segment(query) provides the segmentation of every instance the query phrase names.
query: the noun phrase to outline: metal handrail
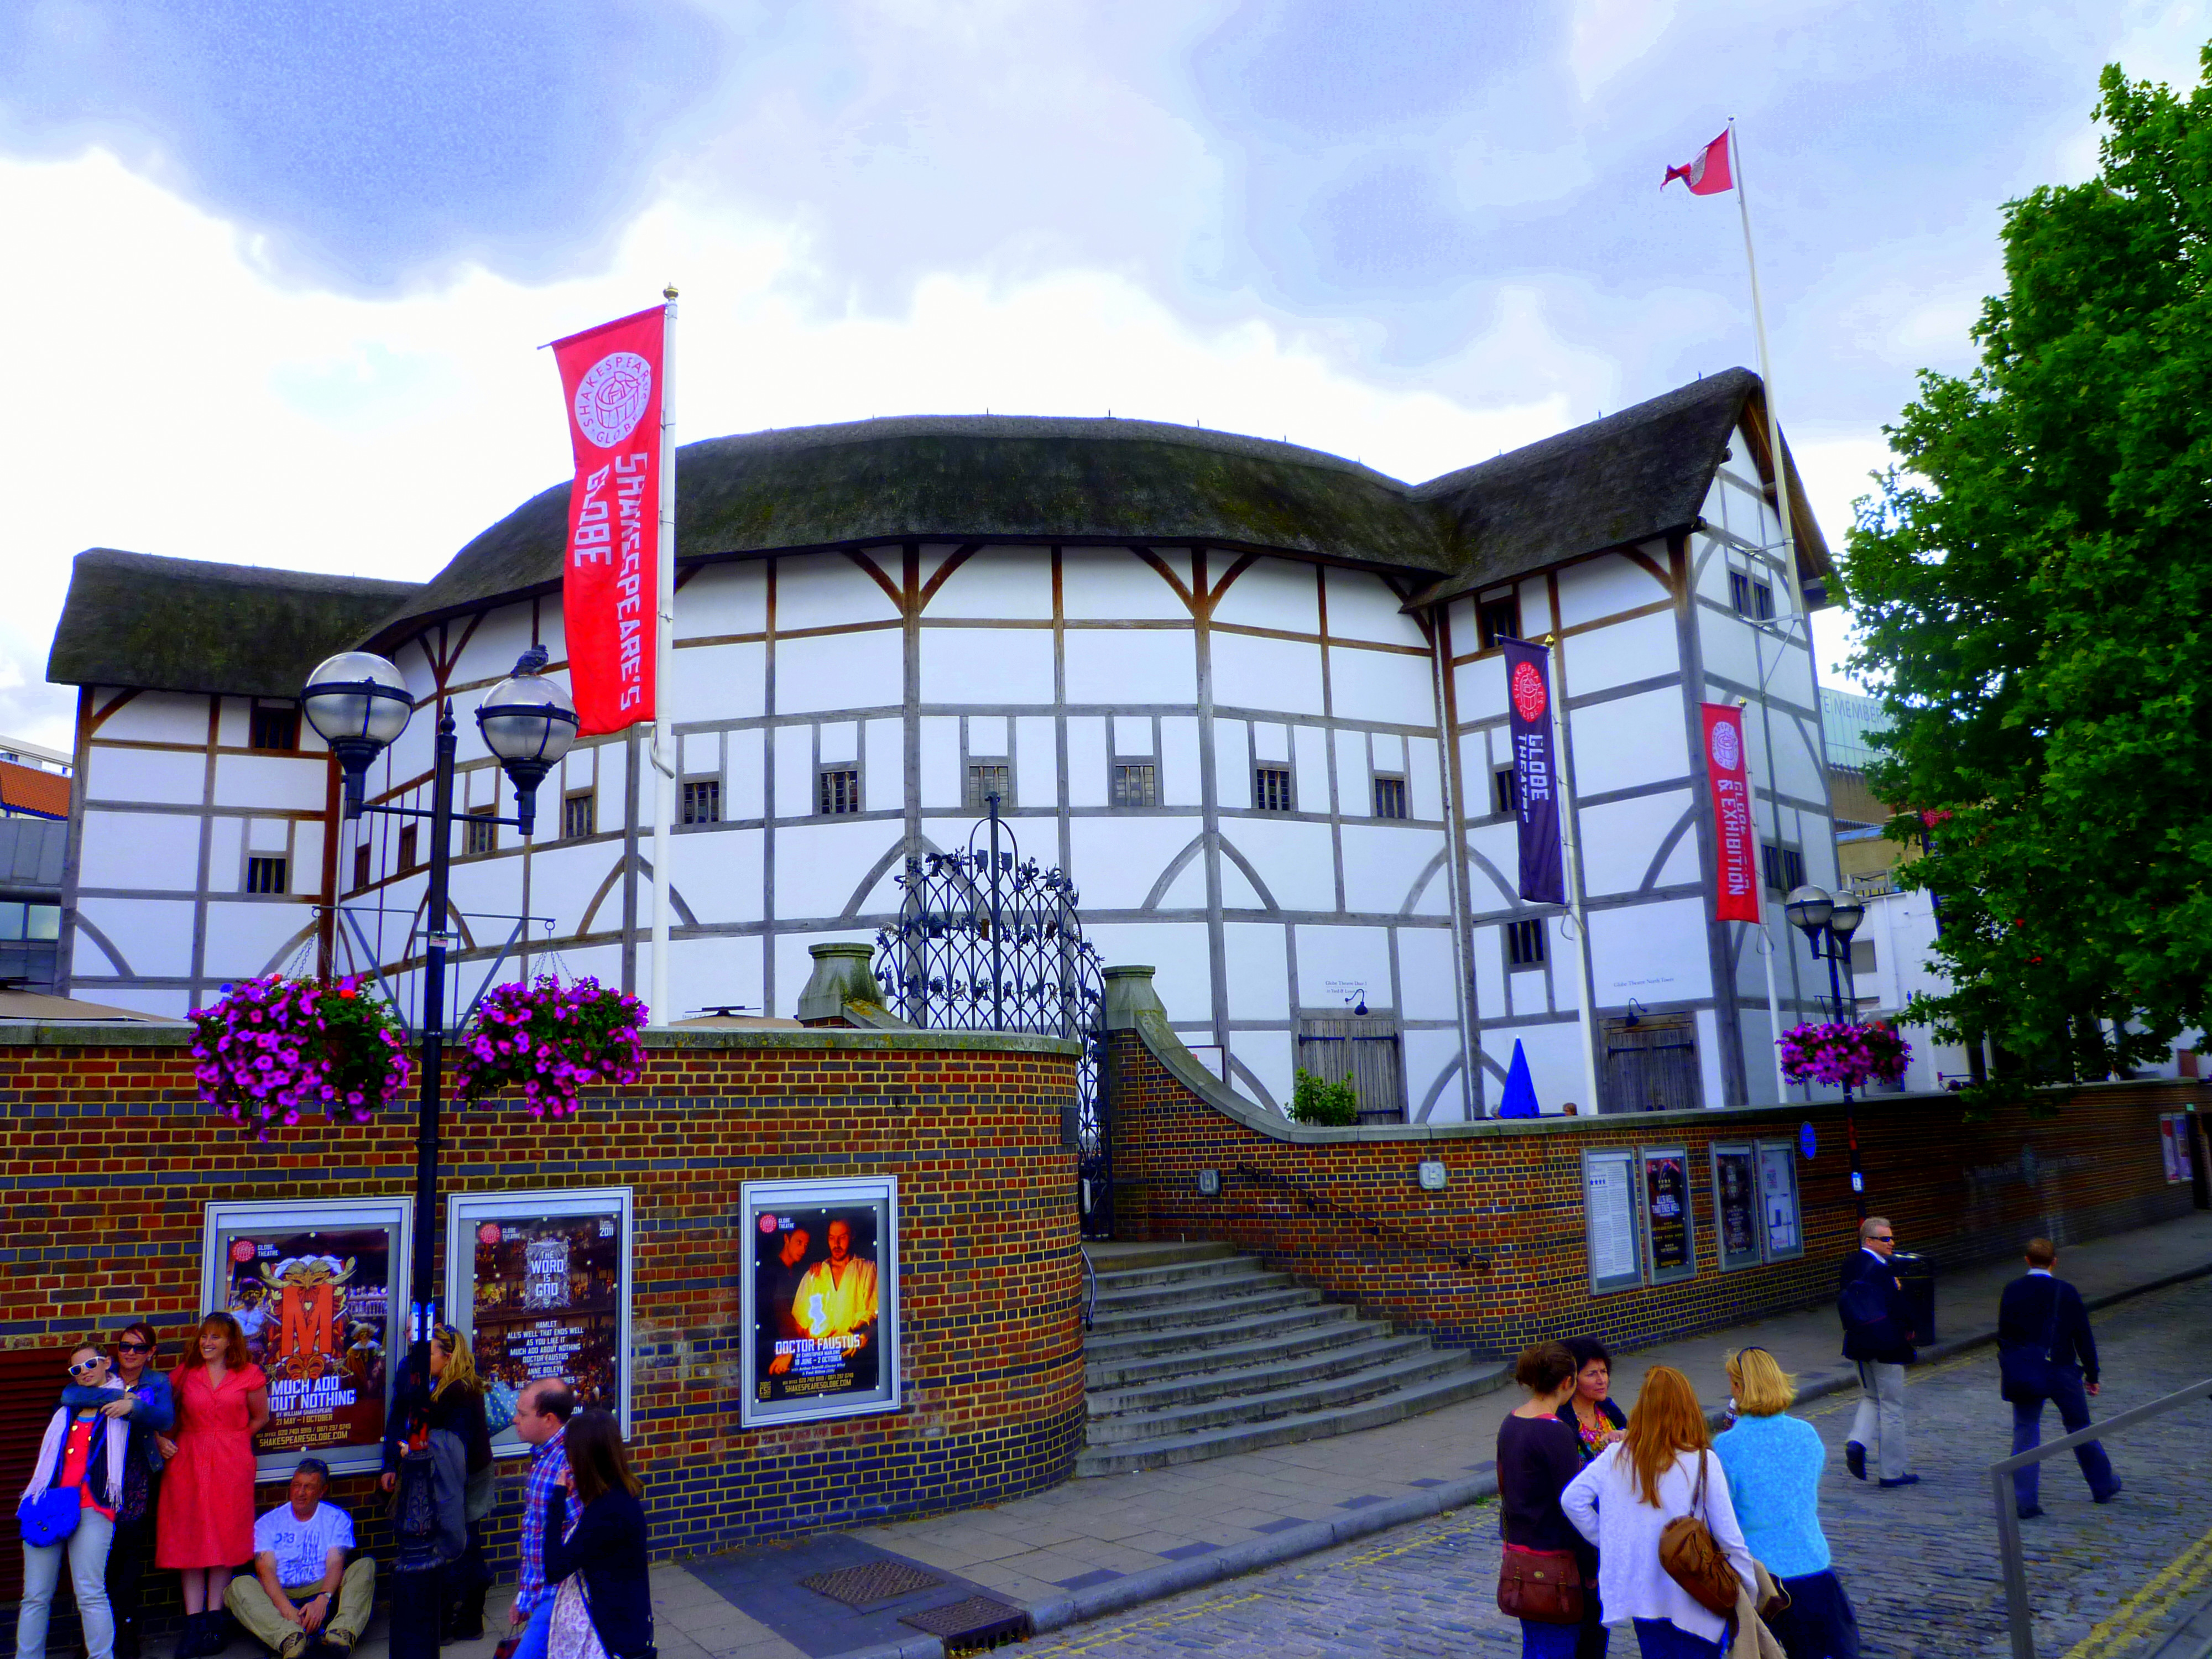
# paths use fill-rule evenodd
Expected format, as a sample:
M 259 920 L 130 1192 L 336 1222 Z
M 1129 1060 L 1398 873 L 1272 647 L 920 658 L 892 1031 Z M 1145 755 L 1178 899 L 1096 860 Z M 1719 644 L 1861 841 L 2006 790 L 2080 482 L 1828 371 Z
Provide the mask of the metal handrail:
M 1328 1212 L 1364 1224 L 1372 1237 L 1389 1237 L 1402 1244 L 1442 1256 L 1465 1270 L 1488 1272 L 1492 1264 L 1486 1257 L 1477 1257 L 1472 1251 L 1457 1244 L 1443 1243 L 1409 1232 L 1376 1217 L 1347 1208 L 1307 1185 L 1241 1162 L 1235 1166 L 1236 1174 L 1254 1183 L 1296 1194 L 1310 1210 Z
M 1992 1482 L 2014 1659 L 2035 1659 L 2035 1647 L 2020 1525 L 2010 1477 L 2020 1469 L 2155 1418 L 2194 1401 L 2212 1398 L 2212 1377 L 2167 1395 L 1990 1465 L 1989 1471 Z

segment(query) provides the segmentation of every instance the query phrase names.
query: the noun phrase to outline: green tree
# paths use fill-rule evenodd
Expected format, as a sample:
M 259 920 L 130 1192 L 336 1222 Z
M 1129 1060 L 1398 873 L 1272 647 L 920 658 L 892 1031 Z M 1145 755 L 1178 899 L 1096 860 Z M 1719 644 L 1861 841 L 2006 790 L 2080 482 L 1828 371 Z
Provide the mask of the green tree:
M 2101 168 L 2087 184 L 2043 188 L 2006 208 L 2004 294 L 1986 301 L 1974 333 L 1981 361 L 1964 379 L 1923 372 L 1918 398 L 1887 432 L 1898 460 L 1859 507 L 1844 569 L 1863 642 L 1853 665 L 1884 693 L 1894 723 L 1875 787 L 1902 808 L 1893 837 L 1931 836 L 1930 855 L 1905 867 L 1905 878 L 1938 895 L 1949 992 L 1917 1000 L 1910 1015 L 1953 1038 L 1990 1036 L 2002 1057 L 1988 1092 L 2105 1074 L 2165 1053 L 2180 1030 L 2205 1024 L 2212 949 L 2212 638 L 2205 622 L 2212 598 L 2212 46 L 2205 48 L 2203 83 L 2185 97 L 2107 68 L 2100 79 Z

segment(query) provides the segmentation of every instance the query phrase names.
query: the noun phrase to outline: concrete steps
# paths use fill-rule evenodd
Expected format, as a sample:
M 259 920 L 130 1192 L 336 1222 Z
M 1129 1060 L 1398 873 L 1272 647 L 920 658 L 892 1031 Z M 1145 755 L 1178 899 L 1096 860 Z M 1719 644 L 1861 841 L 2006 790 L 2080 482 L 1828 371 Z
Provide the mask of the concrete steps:
M 1089 1420 L 1078 1475 L 1124 1473 L 1319 1438 L 1396 1421 L 1502 1387 L 1506 1370 L 1371 1320 L 1221 1244 L 1115 1247 L 1099 1255 L 1094 1324 L 1086 1342 Z

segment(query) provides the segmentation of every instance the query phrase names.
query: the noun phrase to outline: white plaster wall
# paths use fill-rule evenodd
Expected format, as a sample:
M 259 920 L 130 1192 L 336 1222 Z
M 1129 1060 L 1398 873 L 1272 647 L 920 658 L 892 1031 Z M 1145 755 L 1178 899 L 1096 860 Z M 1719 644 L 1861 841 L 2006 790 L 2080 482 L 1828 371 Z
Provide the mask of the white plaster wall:
M 118 748 L 95 740 L 89 749 L 80 785 L 88 801 L 140 802 L 156 804 L 198 805 L 204 798 L 206 772 L 205 754 Z
M 1312 635 L 1320 632 L 1316 568 L 1279 558 L 1261 557 L 1239 574 L 1216 602 L 1212 618 L 1218 623 L 1240 624 Z M 1208 575 L 1218 583 L 1226 566 L 1217 557 Z
M 903 697 L 903 635 L 896 629 L 883 629 L 863 633 L 778 639 L 775 645 L 775 710 L 781 714 L 898 707 Z M 926 673 L 931 653 L 926 643 L 923 658 Z
M 1214 630 L 1210 633 L 1213 696 L 1217 707 L 1319 715 L 1323 712 L 1320 653 L 1316 645 Z
M 1218 719 L 1214 721 L 1215 773 L 1218 806 L 1224 812 L 1249 811 L 1252 804 L 1252 775 L 1253 759 L 1249 724 L 1243 720 Z
M 80 911 L 122 952 L 125 970 L 132 977 L 181 977 L 191 974 L 196 908 L 191 901 L 93 896 L 79 900 Z M 80 939 L 76 947 L 81 952 L 92 944 L 88 939 Z M 99 974 L 97 946 L 89 973 Z
M 204 748 L 209 737 L 209 699 L 204 696 L 140 690 L 107 714 L 96 729 L 95 740 L 173 743 Z M 122 694 L 113 688 L 93 687 L 92 700 L 95 713 Z
M 1462 665 L 1454 671 L 1455 695 L 1459 718 L 1463 724 L 1504 718 L 1508 713 L 1503 653 L 1494 653 L 1474 661 Z
M 1391 975 L 1391 933 L 1388 928 L 1351 925 L 1304 924 L 1296 929 L 1296 949 L 1301 1000 L 1305 1007 L 1333 1010 L 1342 1006 L 1345 994 L 1331 990 L 1331 983 L 1355 985 L 1364 991 L 1370 1012 L 1395 1012 Z
M 839 554 L 781 556 L 775 561 L 775 625 L 779 634 L 813 628 L 842 627 L 860 620 L 896 621 L 898 611 L 881 586 L 851 559 Z M 878 549 L 872 556 L 894 584 L 899 580 L 896 550 Z
M 1224 838 L 1235 844 L 1252 865 L 1279 906 L 1288 910 L 1333 911 L 1335 906 L 1334 863 L 1329 826 L 1323 823 L 1252 815 L 1223 824 Z
M 923 613 L 929 618 L 1048 619 L 1052 617 L 1052 588 L 1048 548 L 1006 548 L 979 549 L 947 575 Z
M 1578 808 L 1577 821 L 1583 840 L 1583 864 L 1587 890 L 1593 897 L 1638 891 L 1664 837 L 1690 807 L 1693 799 L 1688 788 L 1625 801 Z M 1695 827 L 1685 831 L 1682 839 L 1694 844 Z
M 1144 904 L 1151 890 L 1172 860 L 1200 833 L 1201 822 L 1198 817 L 1148 816 L 1075 817 L 1068 823 L 1071 866 L 1080 883 L 1085 906 L 1096 910 L 1135 909 Z
M 205 969 L 210 974 L 228 979 L 252 976 L 285 968 L 283 958 L 299 931 L 313 919 L 311 906 L 277 900 L 238 898 L 209 903 L 205 921 Z
M 1607 554 L 1563 568 L 1557 574 L 1561 619 L 1566 628 L 1576 628 L 1606 617 L 1668 599 L 1671 596 L 1664 583 L 1633 560 L 1619 554 Z M 1641 550 L 1662 571 L 1668 567 L 1664 541 L 1646 544 Z M 1523 629 L 1529 626 L 1524 594 Z
M 1194 705 L 1196 701 L 1196 665 L 1194 636 L 1188 629 L 1109 629 L 1070 628 L 1064 635 L 1066 696 L 1070 706 Z
M 1570 697 L 1580 697 L 1639 681 L 1680 674 L 1681 664 L 1676 637 L 1676 618 L 1671 611 L 1662 611 L 1593 628 L 1589 632 L 1571 636 L 1560 647 Z
M 1424 873 L 1444 846 L 1441 832 L 1409 824 L 1375 821 L 1341 825 L 1346 908 L 1361 915 L 1395 915 L 1403 910 Z
M 1290 1017 L 1288 957 L 1285 928 L 1274 923 L 1233 922 L 1224 925 L 1224 978 L 1231 1019 L 1282 1020 Z
M 1689 749 L 1680 690 L 1671 685 L 1571 711 L 1568 720 L 1575 790 L 1577 798 L 1684 777 L 1689 773 Z
M 1110 784 L 1108 730 L 1105 718 L 1098 716 L 1069 717 L 1066 721 L 1067 785 L 1070 805 L 1084 808 L 1107 805 Z
M 328 763 L 324 755 L 224 754 L 216 757 L 214 797 L 216 805 L 321 811 L 326 802 Z
M 1373 817 L 1374 799 L 1367 743 L 1364 732 L 1338 729 L 1334 734 L 1334 762 L 1339 794 L 1339 812 L 1346 818 Z
M 1459 1039 L 1455 1030 L 1421 1030 L 1406 1031 L 1401 1040 L 1407 1087 L 1407 1108 L 1410 1121 L 1454 1122 L 1468 1119 L 1465 1079 L 1458 1074 Z
M 1484 1033 L 1480 1046 L 1486 1059 L 1497 1069 L 1489 1071 L 1485 1085 L 1486 1098 L 1493 1113 L 1503 1098 L 1504 1076 L 1509 1073 L 1516 1039 L 1522 1042 L 1540 1109 L 1547 1115 L 1561 1114 L 1567 1101 L 1576 1101 L 1584 1112 L 1594 1110 L 1593 1104 L 1581 1098 L 1587 1091 L 1587 1073 L 1583 1057 L 1581 1028 L 1577 1023 L 1560 1022 Z
M 1386 724 L 1434 726 L 1437 718 L 1431 664 L 1428 658 L 1333 643 L 1328 652 L 1332 708 L 1337 718 Z
M 1324 570 L 1329 635 L 1337 640 L 1363 640 L 1428 648 L 1426 640 L 1413 618 L 1402 613 L 1402 600 L 1379 576 L 1372 573 L 1334 568 Z
M 921 696 L 925 704 L 982 703 L 1049 704 L 1054 697 L 1053 634 L 1047 629 L 977 629 L 925 627 L 921 632 Z
M 192 890 L 198 889 L 201 819 L 197 815 L 111 812 L 88 807 L 83 814 L 78 880 L 82 888 L 141 890 Z
M 1298 811 L 1326 814 L 1332 811 L 1327 733 L 1323 728 L 1311 725 L 1291 727 L 1291 750 L 1295 766 L 1294 805 Z
M 669 714 L 674 720 L 757 717 L 765 712 L 766 645 L 756 641 L 703 646 L 679 646 L 672 652 L 669 681 Z
M 1712 994 L 1710 968 L 1705 945 L 1705 902 L 1693 897 L 1593 912 L 1589 917 L 1594 974 L 1599 1006 L 1619 1006 L 1633 996 L 1645 1004 L 1705 999 Z
M 1065 548 L 1061 554 L 1062 614 L 1071 619 L 1145 619 L 1189 621 L 1189 609 L 1167 581 L 1131 552 L 1109 549 Z M 1189 580 L 1187 558 L 1179 569 L 1173 560 L 1168 562 L 1182 580 Z

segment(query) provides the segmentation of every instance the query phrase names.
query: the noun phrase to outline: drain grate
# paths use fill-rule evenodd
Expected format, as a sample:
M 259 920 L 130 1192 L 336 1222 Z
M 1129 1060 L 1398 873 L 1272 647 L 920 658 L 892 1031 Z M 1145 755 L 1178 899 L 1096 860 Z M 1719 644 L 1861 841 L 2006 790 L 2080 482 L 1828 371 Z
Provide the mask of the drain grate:
M 900 1616 L 900 1622 L 940 1637 L 949 1650 L 970 1650 L 1025 1638 L 1033 1633 L 1029 1612 L 978 1595 L 947 1606 Z
M 815 1574 L 799 1581 L 803 1587 L 858 1610 L 944 1583 L 942 1577 L 902 1561 L 881 1560 Z

